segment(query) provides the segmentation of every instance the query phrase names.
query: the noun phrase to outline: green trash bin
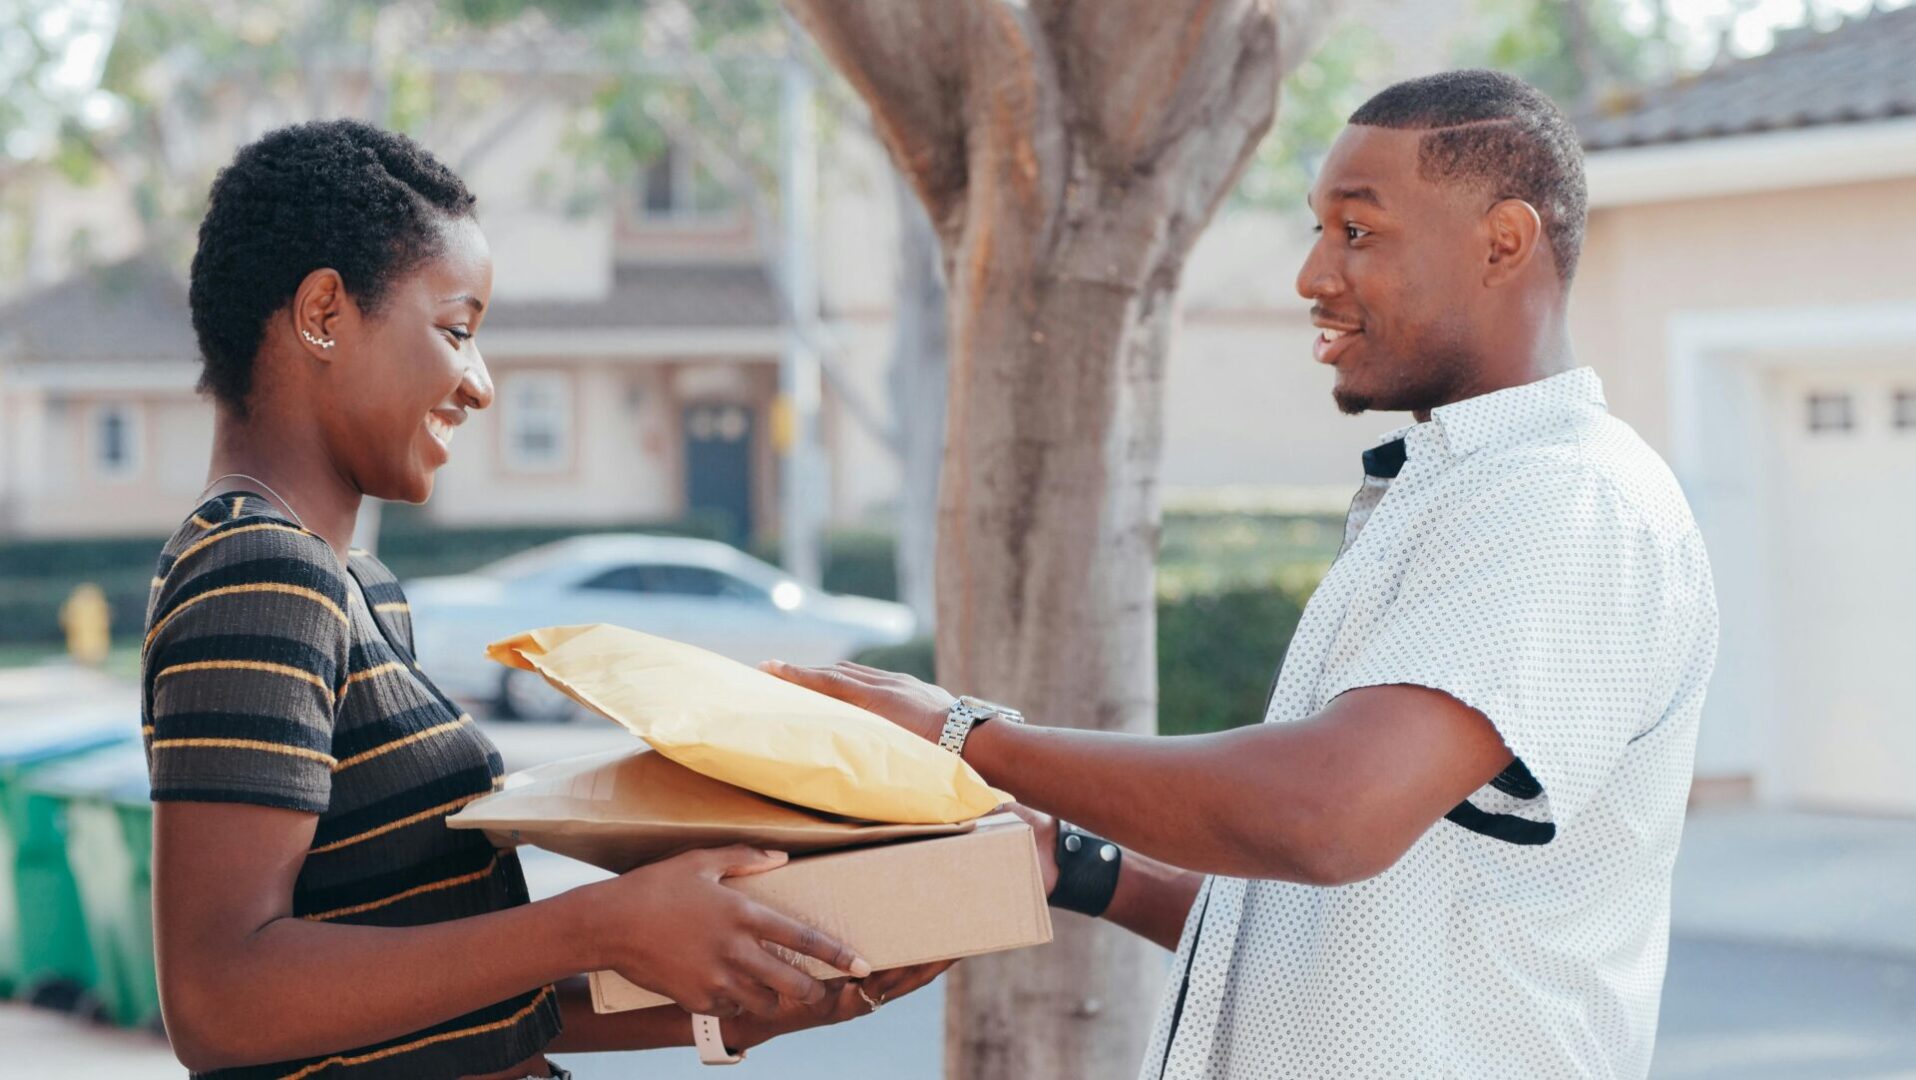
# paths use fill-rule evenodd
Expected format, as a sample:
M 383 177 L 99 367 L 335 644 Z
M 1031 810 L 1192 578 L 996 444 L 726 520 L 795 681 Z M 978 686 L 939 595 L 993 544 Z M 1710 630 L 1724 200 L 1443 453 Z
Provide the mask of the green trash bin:
M 154 957 L 151 897 L 151 843 L 152 817 L 146 760 L 139 744 L 117 744 L 38 770 L 26 783 L 29 804 L 43 804 L 63 831 L 95 973 L 78 1003 L 80 1011 L 95 1013 L 126 1027 L 157 1026 L 160 1014 Z
M 136 739 L 137 720 L 102 721 L 49 717 L 41 720 L 0 724 L 0 997 L 20 997 L 55 1006 L 71 1005 L 75 994 L 93 983 L 96 972 L 56 807 L 45 800 L 28 800 L 26 781 L 38 770 L 74 756 Z

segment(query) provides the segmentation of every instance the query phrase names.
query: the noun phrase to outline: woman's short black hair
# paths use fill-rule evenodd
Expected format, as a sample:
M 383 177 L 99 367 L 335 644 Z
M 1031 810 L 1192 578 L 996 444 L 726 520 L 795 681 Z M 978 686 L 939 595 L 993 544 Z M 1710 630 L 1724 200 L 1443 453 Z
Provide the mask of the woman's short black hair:
M 376 314 L 392 282 L 441 251 L 443 221 L 472 215 L 475 198 L 453 172 L 411 139 L 354 119 L 312 121 L 280 128 L 243 147 L 214 180 L 191 268 L 190 301 L 193 325 L 203 357 L 202 390 L 243 415 L 267 319 L 287 305 L 306 276 L 318 268 L 333 268 L 361 309 Z

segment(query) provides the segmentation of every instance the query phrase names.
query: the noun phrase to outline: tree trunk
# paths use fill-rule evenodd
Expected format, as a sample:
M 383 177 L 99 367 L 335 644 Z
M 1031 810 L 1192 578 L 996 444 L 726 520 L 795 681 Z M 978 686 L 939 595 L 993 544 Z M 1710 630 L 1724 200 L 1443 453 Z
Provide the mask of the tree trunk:
M 949 395 L 937 535 L 938 675 L 949 689 L 1007 701 L 1047 725 L 1145 733 L 1155 729 L 1155 588 L 1164 371 L 1183 259 L 1274 118 L 1278 81 L 1329 8 L 1328 0 L 1027 0 L 956 0 L 912 5 L 785 1 L 872 110 L 873 126 L 925 205 L 942 243 L 949 294 Z M 1152 947 L 1111 927 L 1061 914 L 1051 947 L 967 961 L 950 976 L 946 1065 L 950 1080 L 1106 1080 L 1135 1073 L 1166 969 Z
M 944 448 L 947 378 L 946 293 L 938 238 L 923 207 L 902 176 L 893 173 L 900 232 L 889 379 L 901 478 L 897 558 L 899 598 L 911 608 L 927 634 L 935 624 L 935 563 L 939 480 Z

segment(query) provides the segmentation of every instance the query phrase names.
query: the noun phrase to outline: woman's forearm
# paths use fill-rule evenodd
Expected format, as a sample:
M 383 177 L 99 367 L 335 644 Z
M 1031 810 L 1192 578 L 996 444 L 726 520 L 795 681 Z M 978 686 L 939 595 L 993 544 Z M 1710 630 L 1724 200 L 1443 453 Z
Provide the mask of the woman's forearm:
M 544 1049 L 550 1053 L 585 1053 L 649 1049 L 693 1044 L 690 1014 L 674 1005 L 603 1014 L 594 1011 L 586 978 L 576 975 L 557 984 L 564 1031 Z
M 597 967 L 577 890 L 548 900 L 458 920 L 404 928 L 340 925 L 287 917 L 270 922 L 226 950 L 212 979 L 168 979 L 166 950 L 159 957 L 169 1031 L 182 1062 L 197 1071 L 315 1056 L 402 1036 Z

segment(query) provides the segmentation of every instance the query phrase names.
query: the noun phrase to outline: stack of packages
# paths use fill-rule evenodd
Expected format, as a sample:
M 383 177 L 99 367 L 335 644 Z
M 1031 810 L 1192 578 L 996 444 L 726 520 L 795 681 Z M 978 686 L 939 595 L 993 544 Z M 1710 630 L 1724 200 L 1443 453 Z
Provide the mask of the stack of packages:
M 691 849 L 745 843 L 793 854 L 790 862 L 770 872 L 730 880 L 738 890 L 847 944 L 879 970 L 1035 945 L 1050 941 L 1051 929 L 1031 830 L 1013 814 L 991 814 L 1010 797 L 990 787 L 959 758 L 863 710 L 695 647 L 609 625 L 536 630 L 490 646 L 493 660 L 538 674 L 579 703 L 625 727 L 649 745 L 556 762 L 514 775 L 504 789 L 470 804 L 448 821 L 451 827 L 481 829 L 503 846 L 530 844 L 619 873 Z M 666 1004 L 667 999 L 606 970 L 589 976 L 596 1011 L 613 1012 Z M 803 957 L 802 966 L 821 979 L 845 974 Z

